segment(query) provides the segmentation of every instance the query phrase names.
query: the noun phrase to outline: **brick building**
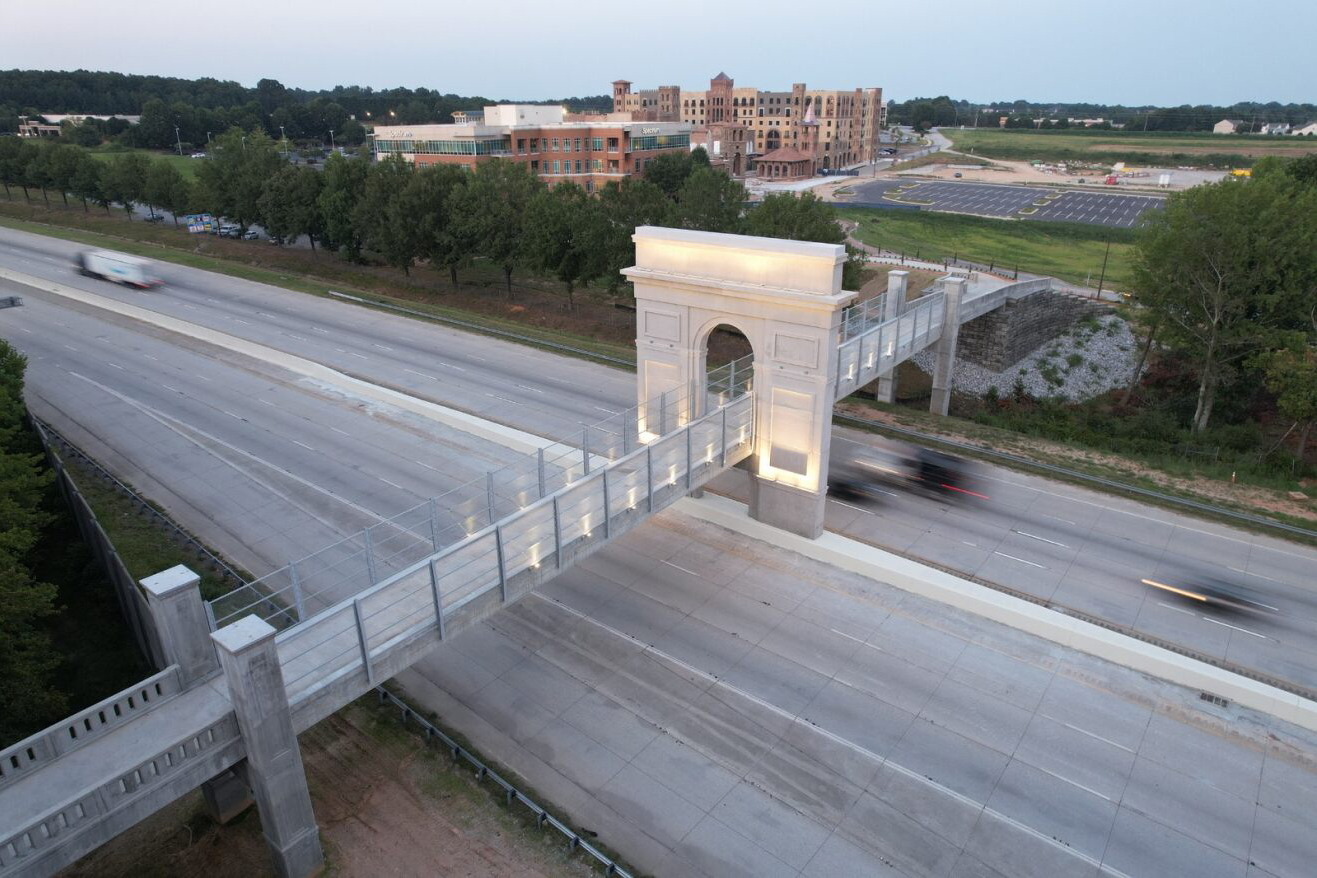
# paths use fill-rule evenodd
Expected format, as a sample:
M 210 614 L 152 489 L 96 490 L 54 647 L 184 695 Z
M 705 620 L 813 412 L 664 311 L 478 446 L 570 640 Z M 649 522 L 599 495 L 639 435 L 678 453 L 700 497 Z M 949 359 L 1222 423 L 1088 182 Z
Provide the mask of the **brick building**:
M 500 105 L 485 107 L 478 120 L 460 124 L 376 126 L 371 146 L 376 160 L 396 154 L 415 164 L 452 164 L 470 168 L 495 157 L 523 163 L 548 184 L 571 180 L 592 193 L 610 181 L 641 173 L 651 160 L 666 152 L 689 152 L 692 126 L 678 121 L 654 122 L 601 116 L 568 122 L 561 106 Z
M 794 84 L 790 91 L 768 92 L 749 87 L 737 87 L 732 78 L 720 72 L 705 91 L 678 91 L 675 118 L 696 127 L 719 123 L 746 125 L 747 152 L 752 159 L 785 147 L 804 152 L 804 115 L 812 106 L 819 128 L 812 154 L 816 170 L 839 168 L 875 159 L 886 120 L 881 88 L 857 88 L 850 90 L 812 90 L 802 83 Z M 621 112 L 633 106 L 639 111 L 662 112 L 673 88 L 669 86 L 652 91 L 631 92 L 631 82 L 619 80 L 613 83 L 614 111 Z

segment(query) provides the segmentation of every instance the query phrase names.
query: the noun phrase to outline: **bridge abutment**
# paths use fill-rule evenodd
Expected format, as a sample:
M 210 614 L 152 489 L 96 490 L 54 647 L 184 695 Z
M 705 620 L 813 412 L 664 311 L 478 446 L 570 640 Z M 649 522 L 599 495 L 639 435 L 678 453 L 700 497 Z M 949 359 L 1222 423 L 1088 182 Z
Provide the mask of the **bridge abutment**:
M 284 878 L 302 878 L 320 873 L 324 858 L 275 643 L 275 629 L 257 616 L 248 616 L 212 634 L 229 689 L 231 701 L 246 750 L 247 775 L 277 874 Z

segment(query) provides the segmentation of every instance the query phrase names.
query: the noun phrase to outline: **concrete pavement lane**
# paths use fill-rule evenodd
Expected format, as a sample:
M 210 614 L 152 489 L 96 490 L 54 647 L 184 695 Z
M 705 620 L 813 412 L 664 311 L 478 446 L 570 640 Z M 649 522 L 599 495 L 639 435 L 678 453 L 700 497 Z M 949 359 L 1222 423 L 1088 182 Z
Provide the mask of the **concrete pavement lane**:
M 924 497 L 903 495 L 875 508 L 833 499 L 828 504 L 828 526 L 838 532 L 973 576 L 1310 688 L 1317 686 L 1317 596 L 1309 570 L 1317 566 L 1317 551 L 1197 520 L 1190 517 L 992 467 L 981 468 L 992 502 L 969 509 L 954 508 Z M 634 404 L 634 376 L 624 372 L 354 306 L 176 266 L 161 266 L 173 285 L 162 292 L 144 294 L 72 275 L 68 268 L 77 244 L 0 229 L 0 261 L 22 270 L 145 307 L 316 360 L 356 376 L 540 435 L 564 436 Z M 1282 611 L 1275 619 L 1234 619 L 1196 611 L 1149 592 L 1139 579 L 1200 568 L 1206 560 L 1257 589 Z M 875 441 L 866 434 L 838 429 L 836 446 Z

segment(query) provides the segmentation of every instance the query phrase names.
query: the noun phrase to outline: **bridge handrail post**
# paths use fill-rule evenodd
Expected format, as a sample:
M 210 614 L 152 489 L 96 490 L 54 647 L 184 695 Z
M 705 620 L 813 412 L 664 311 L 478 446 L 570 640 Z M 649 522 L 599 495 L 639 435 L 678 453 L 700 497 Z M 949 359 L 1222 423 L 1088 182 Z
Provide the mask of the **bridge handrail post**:
M 606 464 L 602 472 L 602 486 L 604 521 L 604 535 L 606 541 L 611 538 L 611 509 L 609 483 L 609 468 Z
M 582 452 L 583 462 L 583 475 L 588 475 L 590 472 L 590 430 L 588 424 L 583 430 Z
M 734 359 L 729 362 L 729 381 L 728 385 L 729 391 L 728 393 L 729 399 L 735 397 L 736 380 L 736 360 Z
M 630 454 L 630 419 L 629 415 L 630 409 L 623 411 L 621 415 L 621 426 L 623 449 L 623 456 Z
M 538 484 L 539 495 L 542 499 L 546 494 L 546 471 L 544 455 L 544 447 L 537 448 L 537 462 Z
M 437 552 L 440 548 L 439 543 L 437 525 L 437 500 L 432 496 L 429 500 L 429 525 L 433 550 Z
M 366 567 L 369 581 L 368 585 L 374 585 L 377 581 L 374 559 L 371 529 L 368 527 L 363 530 Z
M 727 407 L 723 406 L 720 410 L 720 436 L 721 440 L 720 447 L 720 455 L 719 462 L 720 468 L 726 466 L 727 444 Z
M 369 657 L 369 652 L 361 608 L 361 599 L 356 597 L 353 601 L 354 620 L 358 639 L 360 652 L 368 684 L 373 687 L 375 683 Z
M 692 422 L 688 422 L 685 431 L 685 449 L 686 457 L 685 486 L 688 493 L 692 487 L 692 437 L 691 433 L 692 429 Z
M 663 391 L 660 395 L 659 435 L 662 436 L 666 435 L 668 431 L 667 424 L 667 391 Z
M 489 520 L 489 524 L 492 525 L 496 522 L 495 511 L 494 474 L 492 471 L 487 471 L 486 487 L 487 501 L 487 509 Z
M 305 620 L 303 601 L 303 595 L 300 581 L 300 577 L 297 570 L 296 562 L 290 560 L 288 567 L 294 599 L 294 603 L 297 615 L 297 622 L 301 622 Z
M 652 443 L 646 446 L 646 467 L 647 489 L 647 511 L 652 514 L 654 506 L 653 504 L 654 494 L 652 454 Z
M 559 498 L 555 495 L 552 499 L 553 525 L 554 530 L 555 562 L 558 569 L 562 569 L 562 541 L 559 505 Z
M 427 564 L 429 574 L 430 586 L 436 615 L 439 637 L 442 641 L 445 636 L 445 624 L 443 614 L 442 601 L 442 597 L 433 560 Z
M 504 546 L 501 526 L 496 525 L 494 529 L 497 569 L 502 602 L 506 604 L 507 600 L 507 581 Z

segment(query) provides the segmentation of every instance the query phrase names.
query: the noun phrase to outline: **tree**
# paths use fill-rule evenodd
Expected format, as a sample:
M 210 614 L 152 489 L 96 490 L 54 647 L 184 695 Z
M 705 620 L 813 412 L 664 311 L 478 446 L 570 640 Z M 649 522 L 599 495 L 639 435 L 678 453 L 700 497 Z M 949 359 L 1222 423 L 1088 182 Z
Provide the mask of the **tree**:
M 79 151 L 76 168 L 71 179 L 71 191 L 82 200 L 85 212 L 87 208 L 87 202 L 91 201 L 109 210 L 109 200 L 105 195 L 101 182 L 104 165 L 87 153 Z
M 466 224 L 477 243 L 476 254 L 491 260 L 503 270 L 508 297 L 512 296 L 511 278 L 519 256 L 527 206 L 541 185 L 526 165 L 497 159 L 480 162 L 472 174 L 455 205 L 454 221 Z
M 43 454 L 24 424 L 23 381 L 25 358 L 7 343 L 0 339 L 0 742 L 13 742 L 31 727 L 33 718 L 56 716 L 67 709 L 66 699 L 53 685 L 53 676 L 62 661 L 52 645 L 43 621 L 55 613 L 55 587 L 32 580 L 29 560 L 42 530 L 51 520 L 43 502 L 53 480 L 53 472 L 43 465 Z
M 350 119 L 343 123 L 342 131 L 338 133 L 335 140 L 350 146 L 358 146 L 365 142 L 366 134 L 366 129 L 360 122 L 355 119 Z
M 214 215 L 232 219 L 243 230 L 260 215 L 259 202 L 267 181 L 284 165 L 271 139 L 260 131 L 246 134 L 235 127 L 214 140 L 208 160 L 200 164 L 197 174 L 198 200 Z
M 326 161 L 318 203 L 324 243 L 331 250 L 346 250 L 348 258 L 355 261 L 360 259 L 361 245 L 360 231 L 353 224 L 354 210 L 364 191 L 368 166 L 365 160 L 356 158 L 347 158 L 335 152 Z
M 625 281 L 620 270 L 635 264 L 635 248 L 632 237 L 637 227 L 647 225 L 669 225 L 674 208 L 672 203 L 658 186 L 647 181 L 628 178 L 616 183 L 608 183 L 598 194 L 596 209 L 592 213 L 585 232 L 591 261 L 588 276 L 606 278 L 609 292 L 615 293 Z
M 309 167 L 296 168 L 287 166 L 271 179 L 260 201 L 262 221 L 268 234 L 285 242 L 292 242 L 305 233 L 314 253 L 317 241 L 323 236 L 323 220 L 318 204 L 323 182 L 320 173 Z
M 62 130 L 61 139 L 76 146 L 91 148 L 99 146 L 103 139 L 101 130 L 89 122 L 74 124 L 66 120 L 61 126 Z
M 49 162 L 49 155 L 50 151 L 48 147 L 39 147 L 31 152 L 29 160 L 24 170 L 24 178 L 29 185 L 35 186 L 41 189 L 43 200 L 48 208 L 49 205 L 47 187 L 52 183 Z
M 81 156 L 85 154 L 80 148 L 65 144 L 56 144 L 49 148 L 48 166 L 49 176 L 52 184 L 60 193 L 66 207 L 68 203 L 68 193 L 73 190 L 73 181 L 79 166 Z
M 396 155 L 369 166 L 362 197 L 354 209 L 353 224 L 359 232 L 364 246 L 381 256 L 387 264 L 402 269 L 407 276 L 419 250 L 417 218 L 405 210 L 403 195 L 411 180 L 413 173 L 411 165 L 400 156 Z
M 690 153 L 667 152 L 659 155 L 649 162 L 644 171 L 643 178 L 661 188 L 667 196 L 674 199 L 696 166 Z M 703 164 L 707 167 L 707 153 Z
M 102 173 L 101 182 L 102 192 L 108 201 L 117 201 L 122 205 L 130 219 L 134 204 L 145 201 L 146 176 L 149 169 L 150 161 L 146 156 L 140 153 L 130 153 L 112 158 Z
M 186 197 L 180 198 L 180 191 L 186 187 L 186 183 L 180 171 L 170 161 L 157 159 L 151 162 L 146 175 L 144 189 L 144 199 L 152 208 L 153 215 L 156 207 L 167 209 L 174 213 L 174 221 L 177 226 L 177 207 L 180 200 L 186 202 Z
M 1296 455 L 1301 464 L 1304 460 L 1312 428 L 1317 419 L 1317 348 L 1309 345 L 1292 347 L 1268 353 L 1262 359 L 1261 363 L 1265 371 L 1267 388 L 1276 395 L 1278 409 L 1284 416 L 1293 420 L 1300 428 Z
M 417 226 L 417 255 L 430 261 L 432 266 L 447 268 L 454 289 L 458 284 L 457 270 L 469 263 L 476 241 L 467 228 L 456 220 L 455 205 L 459 203 L 468 174 L 460 168 L 449 165 L 434 165 L 419 169 L 412 177 L 403 195 L 404 211 L 413 217 Z
M 747 213 L 744 223 L 744 230 L 746 234 L 795 240 L 842 244 L 846 242 L 846 234 L 838 222 L 831 206 L 811 193 L 805 193 L 799 196 L 789 193 L 768 195 L 760 204 Z M 843 287 L 857 290 L 863 283 L 863 274 L 866 264 L 862 251 L 847 246 L 848 258 L 843 269 Z
M 1275 174 L 1254 180 L 1228 179 L 1217 184 L 1201 186 L 1170 195 L 1163 210 L 1149 213 L 1135 241 L 1134 295 L 1158 323 L 1163 342 L 1198 360 L 1199 386 L 1192 428 L 1197 433 L 1207 428 L 1218 389 L 1240 361 L 1275 345 L 1277 333 L 1297 328 L 1305 301 L 1310 304 L 1317 285 L 1317 190 L 1299 187 Z
M 26 166 L 31 159 L 31 153 L 36 147 L 17 137 L 0 137 L 0 180 L 6 188 L 6 197 L 10 197 L 9 187 L 13 185 L 23 188 L 26 200 L 30 200 L 27 190 Z
M 551 274 L 567 286 L 569 311 L 574 309 L 574 291 L 576 284 L 590 281 L 590 272 L 598 268 L 590 259 L 589 219 L 596 206 L 580 186 L 568 182 L 535 193 L 526 210 L 526 230 L 523 242 L 523 254 L 528 266 L 535 270 Z
M 737 233 L 741 227 L 741 214 L 746 197 L 744 186 L 727 175 L 707 167 L 695 168 L 678 191 L 676 199 L 675 224 L 683 228 L 713 232 Z

